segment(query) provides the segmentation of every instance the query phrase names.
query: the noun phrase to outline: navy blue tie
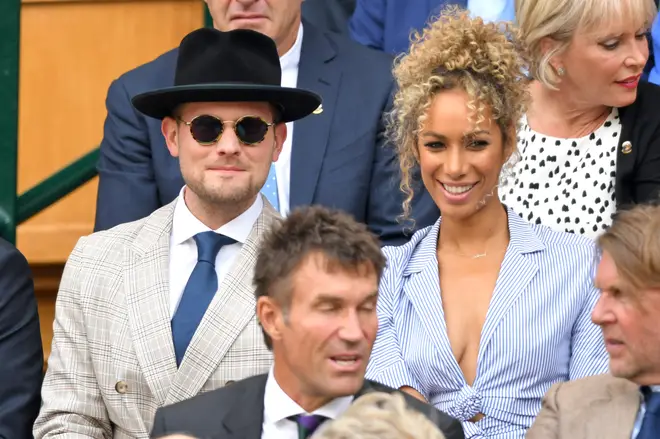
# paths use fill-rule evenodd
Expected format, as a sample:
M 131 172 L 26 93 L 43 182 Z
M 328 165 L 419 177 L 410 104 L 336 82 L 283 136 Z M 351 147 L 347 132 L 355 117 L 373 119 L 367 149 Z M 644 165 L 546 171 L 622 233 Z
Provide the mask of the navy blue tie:
M 640 431 L 636 439 L 656 439 L 660 438 L 660 393 L 651 391 L 651 389 L 643 386 L 642 391 L 645 397 L 646 410 L 644 414 Z
M 179 366 L 194 334 L 218 288 L 218 280 L 215 268 L 215 260 L 219 251 L 222 246 L 237 242 L 231 238 L 216 233 L 212 231 L 199 233 L 194 236 L 198 252 L 198 261 L 186 285 L 180 302 L 171 322 L 173 339 L 177 365 Z

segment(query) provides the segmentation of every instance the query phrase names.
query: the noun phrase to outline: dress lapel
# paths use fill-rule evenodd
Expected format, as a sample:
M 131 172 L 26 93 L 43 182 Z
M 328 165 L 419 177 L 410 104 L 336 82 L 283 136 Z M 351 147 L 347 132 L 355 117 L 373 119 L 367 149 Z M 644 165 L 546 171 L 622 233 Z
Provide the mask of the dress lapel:
M 232 267 L 223 280 L 191 341 L 170 389 L 166 402 L 172 403 L 190 398 L 196 395 L 216 370 L 237 338 L 255 314 L 256 301 L 254 296 L 253 277 L 259 244 L 265 232 L 279 216 L 265 200 L 264 207 L 253 228 L 237 257 Z
M 479 354 L 479 359 L 491 340 L 498 326 L 504 319 L 523 293 L 527 291 L 527 287 L 540 269 L 530 254 L 544 250 L 545 246 L 532 229 L 531 225 L 523 220 L 511 210 L 507 210 L 508 217 L 510 240 L 500 271 L 491 300 L 482 332 Z
M 341 70 L 339 62 L 335 58 L 337 54 L 325 35 L 309 23 L 304 23 L 303 37 L 297 85 L 301 88 L 310 90 L 322 96 L 322 111 L 295 122 L 293 133 L 291 160 L 291 172 L 290 205 L 292 209 L 298 206 L 312 203 L 328 142 L 331 124 L 336 107 L 336 102 L 341 80 Z
M 433 342 L 435 349 L 440 353 L 443 365 L 452 370 L 447 373 L 447 377 L 462 377 L 463 374 L 452 352 L 447 334 L 447 330 L 441 296 L 437 255 L 436 255 L 438 236 L 441 218 L 434 225 L 415 250 L 403 274 L 409 280 L 403 284 L 403 293 L 410 298 L 411 303 L 429 337 Z
M 177 370 L 171 332 L 169 309 L 169 241 L 175 201 L 155 212 L 146 219 L 142 228 L 132 244 L 127 249 L 124 264 L 124 284 L 128 313 L 128 319 L 137 358 L 146 381 L 159 406 L 163 404 Z

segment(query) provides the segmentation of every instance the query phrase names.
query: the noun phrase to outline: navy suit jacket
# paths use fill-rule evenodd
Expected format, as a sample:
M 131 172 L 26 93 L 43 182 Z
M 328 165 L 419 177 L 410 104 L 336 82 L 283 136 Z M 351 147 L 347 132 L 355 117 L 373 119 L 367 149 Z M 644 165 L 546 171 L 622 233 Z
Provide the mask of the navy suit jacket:
M 14 246 L 0 238 L 0 439 L 21 439 L 32 438 L 32 428 L 40 408 L 40 393 L 43 374 L 43 354 L 40 327 L 31 271 L 25 258 Z
M 368 225 L 381 239 L 384 244 L 398 244 L 409 240 L 408 225 L 399 224 L 397 217 L 402 211 L 403 196 L 397 186 L 400 180 L 395 150 L 384 144 L 382 112 L 390 108 L 393 86 L 391 71 L 392 56 L 362 46 L 341 35 L 321 31 L 305 21 L 297 87 L 312 90 L 323 97 L 323 112 L 295 122 L 292 145 L 290 207 L 315 204 L 342 209 Z M 130 99 L 141 92 L 172 85 L 177 54 L 175 49 L 123 75 L 111 84 L 106 103 L 108 112 L 98 167 L 99 181 L 95 230 L 101 230 L 144 217 L 176 198 L 183 185 L 178 160 L 170 156 L 161 133 L 161 121 L 143 116 L 132 107 Z M 413 215 L 417 228 L 433 224 L 439 213 L 430 196 L 424 191 L 413 202 Z

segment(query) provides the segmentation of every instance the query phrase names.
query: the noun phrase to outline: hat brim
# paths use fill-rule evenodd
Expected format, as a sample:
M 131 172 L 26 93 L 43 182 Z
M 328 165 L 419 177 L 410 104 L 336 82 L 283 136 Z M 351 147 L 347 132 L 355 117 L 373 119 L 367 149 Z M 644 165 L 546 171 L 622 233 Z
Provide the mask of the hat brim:
M 153 118 L 160 119 L 171 116 L 175 108 L 183 103 L 196 102 L 268 102 L 276 105 L 281 109 L 280 122 L 290 122 L 306 117 L 319 107 L 322 101 L 320 96 L 312 92 L 300 89 L 265 85 L 241 84 L 195 84 L 197 85 L 175 86 L 139 94 L 132 98 L 132 103 L 135 108 L 142 113 Z

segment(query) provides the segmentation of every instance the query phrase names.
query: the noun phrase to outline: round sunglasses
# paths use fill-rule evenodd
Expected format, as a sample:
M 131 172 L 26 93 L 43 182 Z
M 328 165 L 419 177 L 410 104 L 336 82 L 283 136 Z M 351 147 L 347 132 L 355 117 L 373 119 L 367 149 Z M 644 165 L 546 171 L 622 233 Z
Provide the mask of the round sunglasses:
M 224 121 L 213 115 L 198 115 L 189 122 L 180 119 L 178 120 L 189 127 L 191 135 L 200 145 L 207 146 L 216 143 L 221 137 L 224 131 L 224 127 L 225 123 L 232 123 L 234 132 L 241 143 L 248 145 L 253 145 L 263 141 L 269 128 L 275 124 L 275 122 L 269 123 L 257 116 L 247 115 L 240 118 L 235 121 Z

